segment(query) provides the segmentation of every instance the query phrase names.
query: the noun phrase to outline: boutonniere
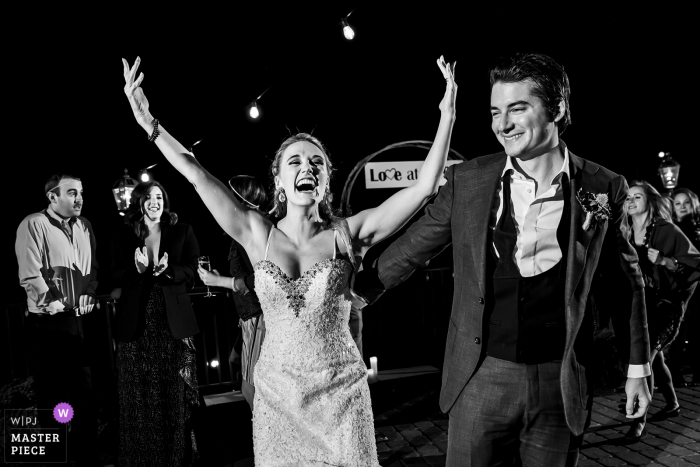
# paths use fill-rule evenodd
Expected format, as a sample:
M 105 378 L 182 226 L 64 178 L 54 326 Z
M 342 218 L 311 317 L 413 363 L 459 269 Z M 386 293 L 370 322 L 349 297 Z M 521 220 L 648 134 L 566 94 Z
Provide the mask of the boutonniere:
M 588 230 L 593 219 L 600 221 L 607 220 L 611 213 L 609 204 L 608 203 L 608 195 L 603 193 L 595 194 L 589 192 L 585 192 L 581 189 L 579 189 L 576 196 L 583 209 L 586 214 L 586 218 L 583 225 L 583 230 Z

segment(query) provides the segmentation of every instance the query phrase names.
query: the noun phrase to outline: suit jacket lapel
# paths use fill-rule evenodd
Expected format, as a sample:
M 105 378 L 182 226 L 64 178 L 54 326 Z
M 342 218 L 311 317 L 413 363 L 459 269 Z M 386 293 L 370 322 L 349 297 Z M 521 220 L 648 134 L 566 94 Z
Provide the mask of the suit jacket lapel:
M 170 240 L 168 234 L 170 227 L 161 223 L 161 230 L 159 243 L 158 248 L 158 256 L 160 257 L 154 259 L 154 266 L 160 260 L 165 252 L 169 250 L 170 244 Z M 145 245 L 145 240 L 140 240 L 139 244 L 139 248 L 143 248 Z
M 489 237 L 488 233 L 492 207 L 499 186 L 500 178 L 506 163 L 506 157 L 504 152 L 503 157 L 479 167 L 477 174 L 470 174 L 469 180 L 464 181 L 468 184 L 468 197 L 466 206 L 471 215 L 468 220 L 467 227 L 463 232 L 471 246 L 474 269 L 477 273 L 478 281 L 482 296 L 486 295 L 485 279 L 486 269 L 486 255 L 489 249 L 488 241 Z
M 592 221 L 588 230 L 583 229 L 586 214 L 576 196 L 579 189 L 590 191 L 586 180 L 589 176 L 584 167 L 585 161 L 570 153 L 570 201 L 571 213 L 569 242 L 565 288 L 565 298 L 568 305 L 585 269 L 588 248 L 599 227 L 597 222 Z
M 169 238 L 168 234 L 170 230 L 169 225 L 165 225 L 161 224 L 161 234 L 159 246 L 159 255 L 162 259 L 163 254 L 168 250 L 170 245 L 169 242 L 170 238 Z
M 465 204 L 470 215 L 463 233 L 471 245 L 472 255 L 481 293 L 485 295 L 486 254 L 488 253 L 488 234 L 492 205 L 495 201 L 501 175 L 505 166 L 506 158 L 505 153 L 502 158 L 485 162 L 476 174 L 470 174 L 469 179 L 463 182 L 467 184 Z M 587 192 L 593 189 L 587 181 L 592 175 L 587 172 L 584 161 L 570 152 L 570 204 L 571 212 L 569 242 L 565 288 L 566 303 L 568 304 L 585 270 L 588 248 L 600 227 L 594 220 L 588 230 L 582 230 L 586 215 L 575 195 L 581 187 Z

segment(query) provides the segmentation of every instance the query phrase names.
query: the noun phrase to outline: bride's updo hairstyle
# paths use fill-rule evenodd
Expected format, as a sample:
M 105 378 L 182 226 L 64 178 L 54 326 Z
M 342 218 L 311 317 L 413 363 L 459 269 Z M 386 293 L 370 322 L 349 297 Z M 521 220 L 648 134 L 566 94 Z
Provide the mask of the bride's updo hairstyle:
M 339 234 L 348 245 L 352 248 L 352 240 L 346 219 L 338 215 L 338 211 L 333 208 L 332 204 L 333 196 L 330 190 L 329 186 L 335 171 L 331 160 L 325 147 L 318 138 L 306 133 L 299 133 L 289 137 L 283 141 L 281 145 L 276 152 L 270 169 L 272 181 L 273 199 L 273 206 L 270 214 L 276 218 L 281 219 L 285 217 L 287 212 L 287 207 L 286 202 L 280 202 L 279 197 L 281 191 L 275 187 L 274 178 L 279 175 L 282 161 L 282 156 L 288 147 L 297 142 L 307 142 L 316 146 L 323 154 L 325 158 L 328 175 L 328 183 L 322 200 L 319 204 L 319 214 L 323 223 L 326 228 L 337 230 Z M 347 252 L 354 266 L 356 266 L 353 252 Z

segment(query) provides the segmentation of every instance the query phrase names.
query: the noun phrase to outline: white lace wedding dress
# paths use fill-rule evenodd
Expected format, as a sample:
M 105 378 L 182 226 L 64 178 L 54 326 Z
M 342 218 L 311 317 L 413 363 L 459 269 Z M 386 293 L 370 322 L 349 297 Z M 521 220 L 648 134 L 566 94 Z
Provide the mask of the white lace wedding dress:
M 274 263 L 265 259 L 255 265 L 255 288 L 264 313 L 267 330 L 254 376 L 255 392 L 253 420 L 255 467 L 328 465 L 335 466 L 378 466 L 372 410 L 365 366 L 351 336 L 348 324 L 350 311 L 349 288 L 352 266 L 346 259 L 335 257 L 335 231 L 333 258 L 318 262 L 298 279 L 291 279 Z

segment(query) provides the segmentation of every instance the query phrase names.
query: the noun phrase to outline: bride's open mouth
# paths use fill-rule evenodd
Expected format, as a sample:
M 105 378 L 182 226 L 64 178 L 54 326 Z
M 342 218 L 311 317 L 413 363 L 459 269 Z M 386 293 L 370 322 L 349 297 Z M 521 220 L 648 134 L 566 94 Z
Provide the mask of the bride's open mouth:
M 300 193 L 316 194 L 318 185 L 318 181 L 312 177 L 305 177 L 305 178 L 298 180 L 295 186 L 296 191 Z

